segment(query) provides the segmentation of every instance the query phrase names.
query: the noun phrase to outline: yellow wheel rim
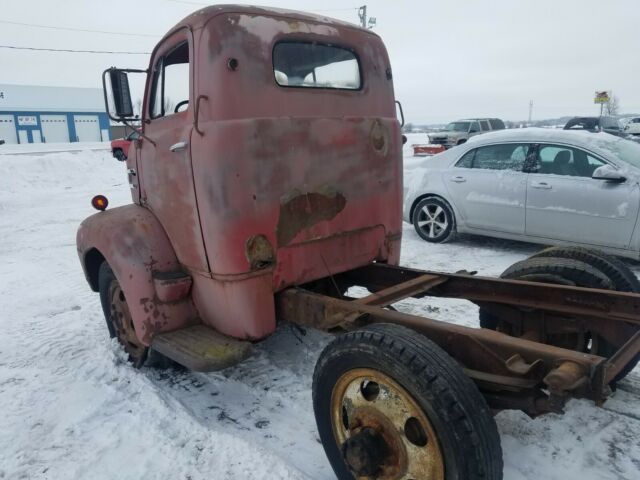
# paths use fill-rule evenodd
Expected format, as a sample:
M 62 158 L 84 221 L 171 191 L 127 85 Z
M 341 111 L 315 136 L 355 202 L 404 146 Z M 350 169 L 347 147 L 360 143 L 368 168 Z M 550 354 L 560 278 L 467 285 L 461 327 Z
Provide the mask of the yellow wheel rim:
M 349 370 L 339 378 L 334 387 L 331 399 L 331 420 L 335 439 L 349 468 L 357 479 L 404 480 L 426 479 L 431 480 L 444 480 L 444 461 L 436 433 L 425 413 L 408 391 L 388 376 L 376 370 L 365 368 Z

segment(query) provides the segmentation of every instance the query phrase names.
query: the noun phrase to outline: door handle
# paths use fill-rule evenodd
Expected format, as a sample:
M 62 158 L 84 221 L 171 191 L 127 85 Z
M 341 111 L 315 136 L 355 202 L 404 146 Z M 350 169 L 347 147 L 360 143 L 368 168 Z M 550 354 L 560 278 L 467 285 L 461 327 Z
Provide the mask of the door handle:
M 171 152 L 175 152 L 183 150 L 187 147 L 188 143 L 187 141 L 182 141 L 174 144 L 169 148 Z
M 531 188 L 542 189 L 551 189 L 552 187 L 552 186 L 545 182 L 532 182 L 531 186 L 533 187 Z
M 453 182 L 457 183 L 461 183 L 466 182 L 466 179 L 464 177 L 460 176 L 455 176 L 450 179 Z

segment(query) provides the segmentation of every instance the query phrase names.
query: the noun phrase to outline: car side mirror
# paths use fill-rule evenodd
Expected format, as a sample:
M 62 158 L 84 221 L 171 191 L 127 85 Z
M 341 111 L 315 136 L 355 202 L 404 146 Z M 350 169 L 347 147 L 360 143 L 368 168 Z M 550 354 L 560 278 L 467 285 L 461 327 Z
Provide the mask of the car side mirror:
M 471 133 L 476 133 L 479 132 L 475 129 L 472 129 L 468 132 Z
M 595 169 L 592 175 L 592 178 L 598 180 L 602 180 L 619 183 L 623 182 L 627 179 L 617 170 L 612 166 L 607 164 L 599 167 Z

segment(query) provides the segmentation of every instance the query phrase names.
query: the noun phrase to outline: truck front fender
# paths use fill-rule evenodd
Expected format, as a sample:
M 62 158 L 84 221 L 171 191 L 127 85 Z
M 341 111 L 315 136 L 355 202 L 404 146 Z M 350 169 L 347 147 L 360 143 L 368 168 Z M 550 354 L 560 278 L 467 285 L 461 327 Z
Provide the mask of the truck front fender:
M 170 242 L 160 222 L 148 209 L 133 204 L 112 209 L 92 215 L 83 221 L 77 232 L 77 249 L 87 281 L 94 291 L 99 291 L 98 276 L 101 263 L 107 261 L 124 292 L 138 338 L 144 345 L 150 345 L 154 335 L 161 332 L 174 330 L 199 321 L 189 293 L 190 279 L 186 274 L 178 275 L 182 280 L 178 283 L 170 279 L 167 295 L 167 278 L 175 279 L 181 268 Z M 189 280 L 185 287 L 184 278 Z

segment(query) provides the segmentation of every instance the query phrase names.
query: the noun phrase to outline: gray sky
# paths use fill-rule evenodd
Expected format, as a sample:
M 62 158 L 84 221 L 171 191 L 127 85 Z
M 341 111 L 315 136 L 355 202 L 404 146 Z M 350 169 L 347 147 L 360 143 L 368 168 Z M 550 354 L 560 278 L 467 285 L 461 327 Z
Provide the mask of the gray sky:
M 599 112 L 593 101 L 594 90 L 611 90 L 619 97 L 622 113 L 640 112 L 640 0 L 454 0 L 392 1 L 368 0 L 368 14 L 377 18 L 376 32 L 382 37 L 389 51 L 394 74 L 396 96 L 403 104 L 407 121 L 433 123 L 474 116 L 495 116 L 510 120 L 527 119 L 530 99 L 534 102 L 533 119 L 570 115 L 587 115 Z M 61 31 L 0 23 L 0 45 L 107 50 L 150 51 L 162 34 L 205 1 L 157 0 L 0 0 L 0 20 L 71 28 L 153 35 L 149 37 Z M 110 66 L 147 68 L 148 57 L 143 55 L 113 55 L 54 53 L 9 50 L 0 48 L 0 83 L 99 87 L 101 71 Z M 271 0 L 253 3 L 315 12 L 356 23 L 359 1 L 339 0 Z

